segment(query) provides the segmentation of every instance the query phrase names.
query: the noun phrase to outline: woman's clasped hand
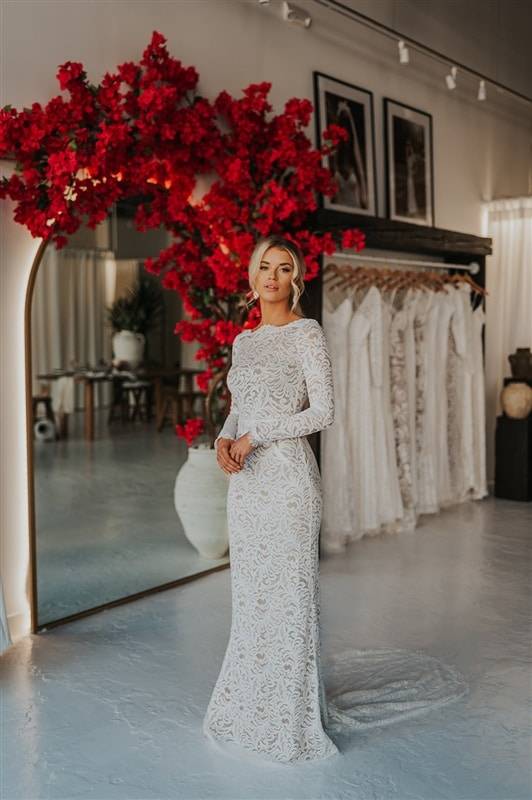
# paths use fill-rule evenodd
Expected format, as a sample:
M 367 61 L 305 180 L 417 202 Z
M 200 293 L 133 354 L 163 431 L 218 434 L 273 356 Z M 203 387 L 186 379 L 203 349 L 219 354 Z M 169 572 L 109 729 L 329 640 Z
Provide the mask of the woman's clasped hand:
M 239 472 L 243 468 L 244 461 L 248 454 L 254 449 L 251 443 L 249 435 L 246 433 L 235 440 L 230 438 L 219 438 L 217 445 L 217 460 L 220 467 L 228 474 Z

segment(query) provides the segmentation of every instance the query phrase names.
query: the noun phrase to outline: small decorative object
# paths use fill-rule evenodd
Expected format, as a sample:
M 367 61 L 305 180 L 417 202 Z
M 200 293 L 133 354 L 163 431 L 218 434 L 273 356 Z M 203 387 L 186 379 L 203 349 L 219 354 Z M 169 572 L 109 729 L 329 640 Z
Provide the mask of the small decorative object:
M 158 282 L 151 278 L 141 278 L 134 287 L 130 288 L 127 295 L 119 298 L 107 309 L 109 320 L 115 333 L 113 339 L 114 364 L 126 361 L 130 369 L 134 369 L 139 366 L 143 359 L 147 332 L 156 325 L 163 307 L 162 291 Z
M 385 148 L 386 159 L 387 216 L 391 219 L 425 225 L 434 225 L 433 147 L 432 126 L 432 116 L 428 113 L 384 97 Z
M 501 405 L 506 415 L 514 419 L 526 419 L 532 410 L 532 388 L 525 383 L 516 382 L 507 384 L 501 393 Z
M 320 144 L 323 137 L 322 131 L 332 125 L 343 129 L 345 135 L 334 152 L 324 156 L 322 160 L 325 167 L 330 170 L 337 185 L 337 192 L 331 197 L 319 195 L 324 208 L 339 211 L 376 216 L 377 212 L 377 191 L 375 161 L 375 146 L 373 104 L 372 92 L 315 71 L 313 75 L 316 113 L 316 139 Z
M 228 553 L 228 533 L 226 515 L 227 487 L 227 476 L 218 466 L 215 449 L 208 443 L 188 447 L 188 457 L 177 474 L 174 491 L 174 505 L 182 524 L 185 535 L 201 556 L 210 559 L 221 559 Z
M 36 439 L 43 442 L 56 440 L 56 431 L 55 426 L 51 420 L 43 417 L 35 421 L 34 428 L 34 434 Z
M 135 369 L 141 364 L 144 355 L 145 337 L 142 333 L 136 333 L 130 330 L 121 330 L 113 335 L 112 339 L 114 358 L 113 362 L 115 365 L 120 364 L 127 364 L 129 368 Z
M 532 354 L 530 348 L 517 348 L 514 354 L 513 354 L 508 357 L 511 367 L 512 377 L 523 381 L 532 380 Z

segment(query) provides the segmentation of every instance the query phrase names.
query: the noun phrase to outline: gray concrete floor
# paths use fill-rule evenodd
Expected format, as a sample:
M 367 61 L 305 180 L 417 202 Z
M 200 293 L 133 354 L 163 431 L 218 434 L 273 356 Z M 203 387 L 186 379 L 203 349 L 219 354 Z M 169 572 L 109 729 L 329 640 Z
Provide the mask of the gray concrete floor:
M 107 424 L 108 409 L 104 408 L 95 412 L 95 441 L 87 442 L 83 435 L 83 413 L 77 412 L 70 416 L 68 439 L 48 442 L 34 442 L 38 615 L 40 625 L 228 563 L 228 558 L 208 559 L 201 556 L 186 537 L 174 506 L 173 493 L 176 476 L 187 455 L 187 444 L 175 435 L 171 423 L 157 433 L 154 421 Z
M 532 506 L 487 498 L 422 519 L 422 525 L 413 533 L 366 538 L 351 546 L 347 556 L 328 556 L 321 561 L 322 639 L 325 685 L 329 655 L 347 648 L 397 647 L 423 651 L 459 668 L 470 687 L 466 697 L 419 717 L 348 736 L 339 741 L 340 756 L 301 765 L 252 764 L 222 755 L 201 733 L 201 723 L 228 641 L 231 612 L 229 569 L 178 587 L 20 641 L 2 656 L 2 800 L 77 798 L 112 800 L 224 798 L 235 800 L 326 798 L 332 800 L 526 800 L 532 796 L 530 764 L 531 629 L 530 554 L 532 535 Z

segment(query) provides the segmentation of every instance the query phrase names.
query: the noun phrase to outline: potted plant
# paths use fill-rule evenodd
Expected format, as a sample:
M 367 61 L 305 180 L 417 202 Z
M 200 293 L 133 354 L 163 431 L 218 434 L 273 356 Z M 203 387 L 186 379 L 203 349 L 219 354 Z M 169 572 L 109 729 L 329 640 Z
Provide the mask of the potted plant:
M 107 309 L 109 321 L 114 331 L 113 340 L 114 364 L 126 362 L 131 369 L 135 369 L 143 360 L 147 332 L 153 328 L 159 319 L 163 306 L 162 292 L 159 284 L 152 280 L 145 278 L 140 278 L 134 286 L 129 288 L 127 295 L 116 299 L 111 306 Z

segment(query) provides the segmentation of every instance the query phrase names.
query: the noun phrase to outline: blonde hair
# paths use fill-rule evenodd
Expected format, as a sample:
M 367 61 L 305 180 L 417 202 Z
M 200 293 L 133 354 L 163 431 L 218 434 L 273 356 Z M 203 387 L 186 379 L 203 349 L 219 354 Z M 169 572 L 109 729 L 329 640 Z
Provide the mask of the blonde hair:
M 298 245 L 294 242 L 279 235 L 271 235 L 258 240 L 252 253 L 250 259 L 248 271 L 249 284 L 252 292 L 255 291 L 255 282 L 264 256 L 267 250 L 274 247 L 287 251 L 291 257 L 294 269 L 291 280 L 292 287 L 290 299 L 292 311 L 296 311 L 304 316 L 299 304 L 299 300 L 305 289 L 304 282 L 304 277 L 306 268 L 303 254 Z M 255 297 L 247 303 L 249 305 L 255 301 Z

